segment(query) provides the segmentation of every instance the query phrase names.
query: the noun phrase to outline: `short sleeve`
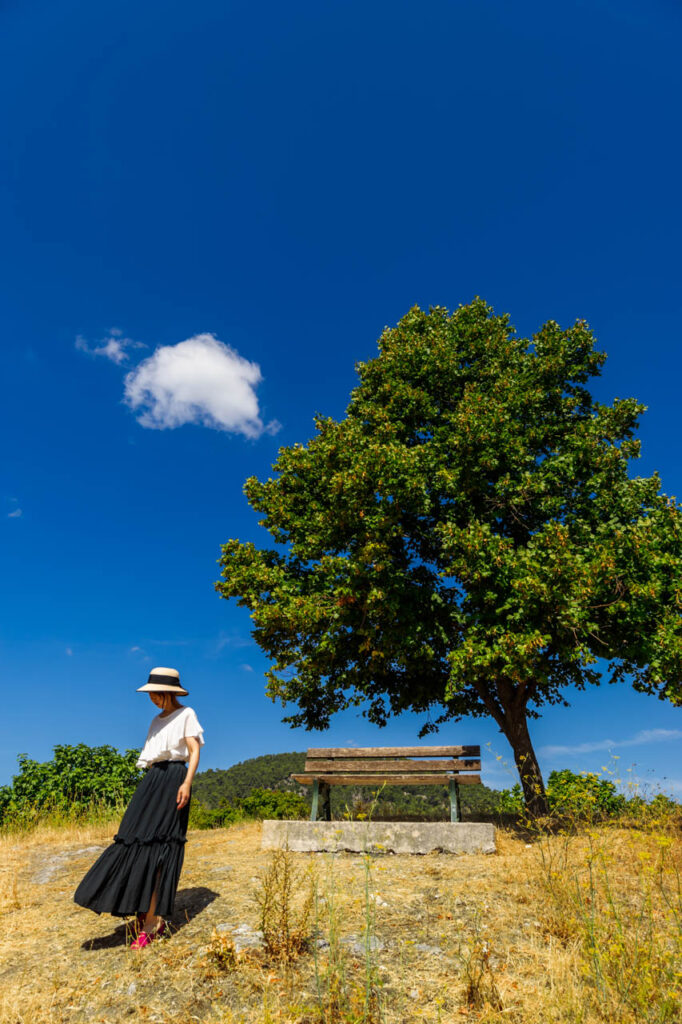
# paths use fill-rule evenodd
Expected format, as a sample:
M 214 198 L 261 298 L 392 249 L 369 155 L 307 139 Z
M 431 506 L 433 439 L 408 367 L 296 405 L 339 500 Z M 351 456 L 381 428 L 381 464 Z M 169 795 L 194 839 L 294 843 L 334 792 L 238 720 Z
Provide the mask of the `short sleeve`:
M 150 724 L 144 744 L 136 763 L 136 767 L 143 769 L 147 768 L 149 766 L 149 762 L 145 756 L 148 747 L 149 741 L 153 731 L 153 723 Z
M 183 734 L 186 739 L 192 737 L 197 739 L 200 745 L 204 745 L 203 730 L 193 709 L 188 708 L 187 713 L 184 717 L 184 725 Z

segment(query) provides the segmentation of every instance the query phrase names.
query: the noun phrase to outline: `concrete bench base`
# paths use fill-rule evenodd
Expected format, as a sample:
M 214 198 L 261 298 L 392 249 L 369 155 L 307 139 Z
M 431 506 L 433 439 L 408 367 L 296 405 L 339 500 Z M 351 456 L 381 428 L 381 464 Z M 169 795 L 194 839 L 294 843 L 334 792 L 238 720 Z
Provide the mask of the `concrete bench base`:
M 461 823 L 441 822 L 401 822 L 313 821 L 263 820 L 261 849 L 277 849 L 286 847 L 295 852 L 334 852 L 339 851 L 406 854 L 427 854 L 433 852 L 458 853 L 495 853 L 495 830 L 493 824 L 468 822 Z

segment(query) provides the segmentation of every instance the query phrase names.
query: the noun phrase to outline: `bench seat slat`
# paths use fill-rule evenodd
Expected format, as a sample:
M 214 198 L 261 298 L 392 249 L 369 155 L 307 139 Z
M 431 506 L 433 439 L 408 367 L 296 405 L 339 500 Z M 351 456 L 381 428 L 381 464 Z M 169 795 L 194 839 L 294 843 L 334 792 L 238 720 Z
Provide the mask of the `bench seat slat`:
M 304 771 L 308 773 L 341 771 L 345 773 L 351 771 L 363 773 L 369 773 L 374 772 L 381 773 L 397 771 L 403 774 L 413 771 L 425 773 L 463 770 L 468 771 L 481 771 L 481 760 L 467 759 L 435 760 L 385 759 L 348 759 L 341 760 L 307 757 Z
M 400 757 L 480 757 L 480 745 L 470 745 L 468 746 L 408 747 L 341 748 L 309 748 L 307 752 L 307 758 L 322 758 L 340 760 L 357 758 Z
M 316 780 L 330 785 L 375 785 L 379 782 L 384 782 L 388 785 L 413 785 L 446 784 L 452 779 L 460 785 L 467 784 L 480 784 L 480 775 L 462 775 L 455 773 L 447 774 L 443 773 L 428 775 L 408 774 L 394 774 L 386 773 L 373 775 L 341 772 L 337 774 L 292 774 L 291 778 L 301 783 L 310 784 Z

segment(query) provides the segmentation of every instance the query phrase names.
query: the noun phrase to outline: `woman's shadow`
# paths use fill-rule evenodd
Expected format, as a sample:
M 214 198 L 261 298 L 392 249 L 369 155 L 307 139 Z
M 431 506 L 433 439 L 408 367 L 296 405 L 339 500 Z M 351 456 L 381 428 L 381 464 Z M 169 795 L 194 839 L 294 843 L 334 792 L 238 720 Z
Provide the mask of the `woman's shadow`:
M 221 894 L 205 887 L 193 887 L 177 891 L 173 915 L 166 920 L 171 934 L 175 933 L 197 916 Z M 119 925 L 111 934 L 86 940 L 82 944 L 81 948 L 88 951 L 94 951 L 113 948 L 127 945 L 134 934 L 135 925 L 134 918 L 130 918 L 124 923 Z

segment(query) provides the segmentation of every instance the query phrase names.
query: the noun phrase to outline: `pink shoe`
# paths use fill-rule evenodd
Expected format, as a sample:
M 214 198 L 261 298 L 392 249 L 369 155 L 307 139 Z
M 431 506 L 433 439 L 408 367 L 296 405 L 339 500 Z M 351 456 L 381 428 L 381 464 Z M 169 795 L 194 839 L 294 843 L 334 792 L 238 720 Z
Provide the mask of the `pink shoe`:
M 139 950 L 149 945 L 153 940 L 162 936 L 165 930 L 166 924 L 165 920 L 162 920 L 161 922 L 153 932 L 149 933 L 144 931 L 140 931 L 136 939 L 131 944 L 130 949 Z
M 148 935 L 146 932 L 142 931 L 132 943 L 130 948 L 133 950 L 139 950 L 149 945 L 153 939 L 153 936 Z

